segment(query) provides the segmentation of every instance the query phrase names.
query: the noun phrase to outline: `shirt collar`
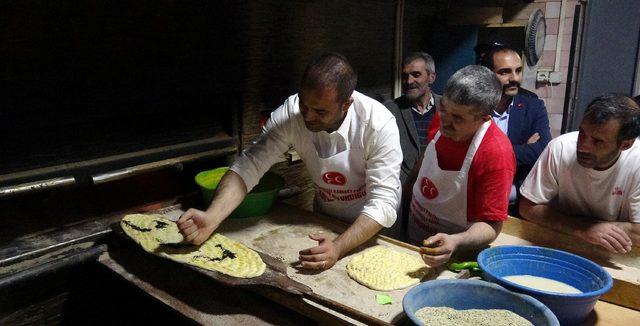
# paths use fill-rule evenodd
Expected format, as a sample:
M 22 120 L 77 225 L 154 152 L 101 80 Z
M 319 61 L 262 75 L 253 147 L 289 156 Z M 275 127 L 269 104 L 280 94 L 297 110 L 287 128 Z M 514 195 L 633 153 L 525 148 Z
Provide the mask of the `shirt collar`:
M 498 118 L 505 118 L 509 116 L 510 112 L 510 110 L 513 106 L 515 101 L 515 96 L 505 111 L 501 114 L 498 113 L 494 110 L 493 109 L 492 115 L 493 117 Z
M 434 106 L 435 105 L 435 101 L 433 95 L 433 93 L 431 93 L 429 102 L 425 111 L 424 112 L 420 112 L 416 107 L 412 105 L 412 109 L 419 114 L 423 115 L 430 111 Z
M 353 115 L 352 111 L 354 110 L 354 104 L 352 103 L 347 111 L 346 115 L 339 128 L 335 131 L 330 134 L 332 134 L 336 133 L 340 135 L 345 139 L 347 139 L 348 135 L 349 128 L 351 124 L 350 120 L 351 120 Z

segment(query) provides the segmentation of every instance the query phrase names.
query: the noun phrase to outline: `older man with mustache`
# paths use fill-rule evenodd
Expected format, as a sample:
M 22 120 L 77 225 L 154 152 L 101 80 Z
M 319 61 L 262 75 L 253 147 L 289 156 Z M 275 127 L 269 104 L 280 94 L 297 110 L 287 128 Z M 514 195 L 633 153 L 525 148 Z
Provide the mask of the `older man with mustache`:
M 436 78 L 435 64 L 433 58 L 425 52 L 412 52 L 403 59 L 402 82 L 403 95 L 393 100 L 386 101 L 384 104 L 395 117 L 400 133 L 401 145 L 403 153 L 403 161 L 401 169 L 401 181 L 404 182 L 411 171 L 420 154 L 425 148 L 427 144 L 426 140 L 427 130 L 439 105 L 441 96 L 432 92 L 430 87 L 434 82 Z
M 400 133 L 400 141 L 403 157 L 400 174 L 400 180 L 404 185 L 408 176 L 427 144 L 427 130 L 440 103 L 441 96 L 432 92 L 430 85 L 434 83 L 436 76 L 435 64 L 433 58 L 425 52 L 414 52 L 409 54 L 403 59 L 402 84 L 403 95 L 393 100 L 389 100 L 384 103 L 388 110 L 393 114 Z M 409 202 L 405 200 L 398 214 L 398 219 L 392 228 L 383 229 L 383 234 L 402 240 L 406 240 L 407 216 L 408 208 L 404 206 Z M 412 184 L 403 186 L 411 188 Z

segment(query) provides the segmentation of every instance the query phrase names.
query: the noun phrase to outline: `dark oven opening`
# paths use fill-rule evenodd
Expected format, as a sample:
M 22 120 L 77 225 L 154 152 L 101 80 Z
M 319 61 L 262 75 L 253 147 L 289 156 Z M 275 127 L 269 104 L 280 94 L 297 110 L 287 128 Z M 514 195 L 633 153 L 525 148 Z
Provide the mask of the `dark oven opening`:
M 4 3 L 0 12 L 1 30 L 0 52 L 4 95 L 0 101 L 0 187 L 56 177 L 73 177 L 78 184 L 90 182 L 91 177 L 124 168 L 217 149 L 237 147 L 236 116 L 241 109 L 240 82 L 238 56 L 225 45 L 229 43 L 236 28 L 233 17 L 216 11 L 206 3 L 175 6 L 170 1 L 146 2 L 142 3 L 101 1 L 96 0 L 79 3 L 25 1 Z

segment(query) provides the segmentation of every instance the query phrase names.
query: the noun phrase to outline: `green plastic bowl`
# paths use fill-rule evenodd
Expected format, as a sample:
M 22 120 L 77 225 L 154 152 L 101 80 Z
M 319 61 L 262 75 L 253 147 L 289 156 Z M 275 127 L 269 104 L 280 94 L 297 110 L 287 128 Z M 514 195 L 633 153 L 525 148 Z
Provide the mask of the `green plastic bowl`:
M 247 195 L 238 207 L 230 214 L 229 218 L 243 218 L 264 215 L 269 211 L 278 194 L 279 190 L 284 186 L 284 179 L 280 176 L 271 172 L 267 172 L 261 179 L 257 185 Z M 195 176 L 195 181 L 198 185 L 201 191 L 205 204 L 209 205 L 221 179 L 229 169 L 228 167 L 221 167 L 212 170 L 202 171 Z

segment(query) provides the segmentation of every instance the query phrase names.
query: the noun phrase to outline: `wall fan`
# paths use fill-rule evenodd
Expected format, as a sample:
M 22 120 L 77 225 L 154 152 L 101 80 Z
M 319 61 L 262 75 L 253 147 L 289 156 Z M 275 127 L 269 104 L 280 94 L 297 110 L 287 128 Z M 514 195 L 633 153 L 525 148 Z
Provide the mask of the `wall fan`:
M 525 54 L 527 62 L 529 66 L 535 66 L 541 57 L 544 49 L 546 30 L 546 25 L 544 15 L 542 11 L 538 8 L 530 17 L 526 27 L 525 46 Z

